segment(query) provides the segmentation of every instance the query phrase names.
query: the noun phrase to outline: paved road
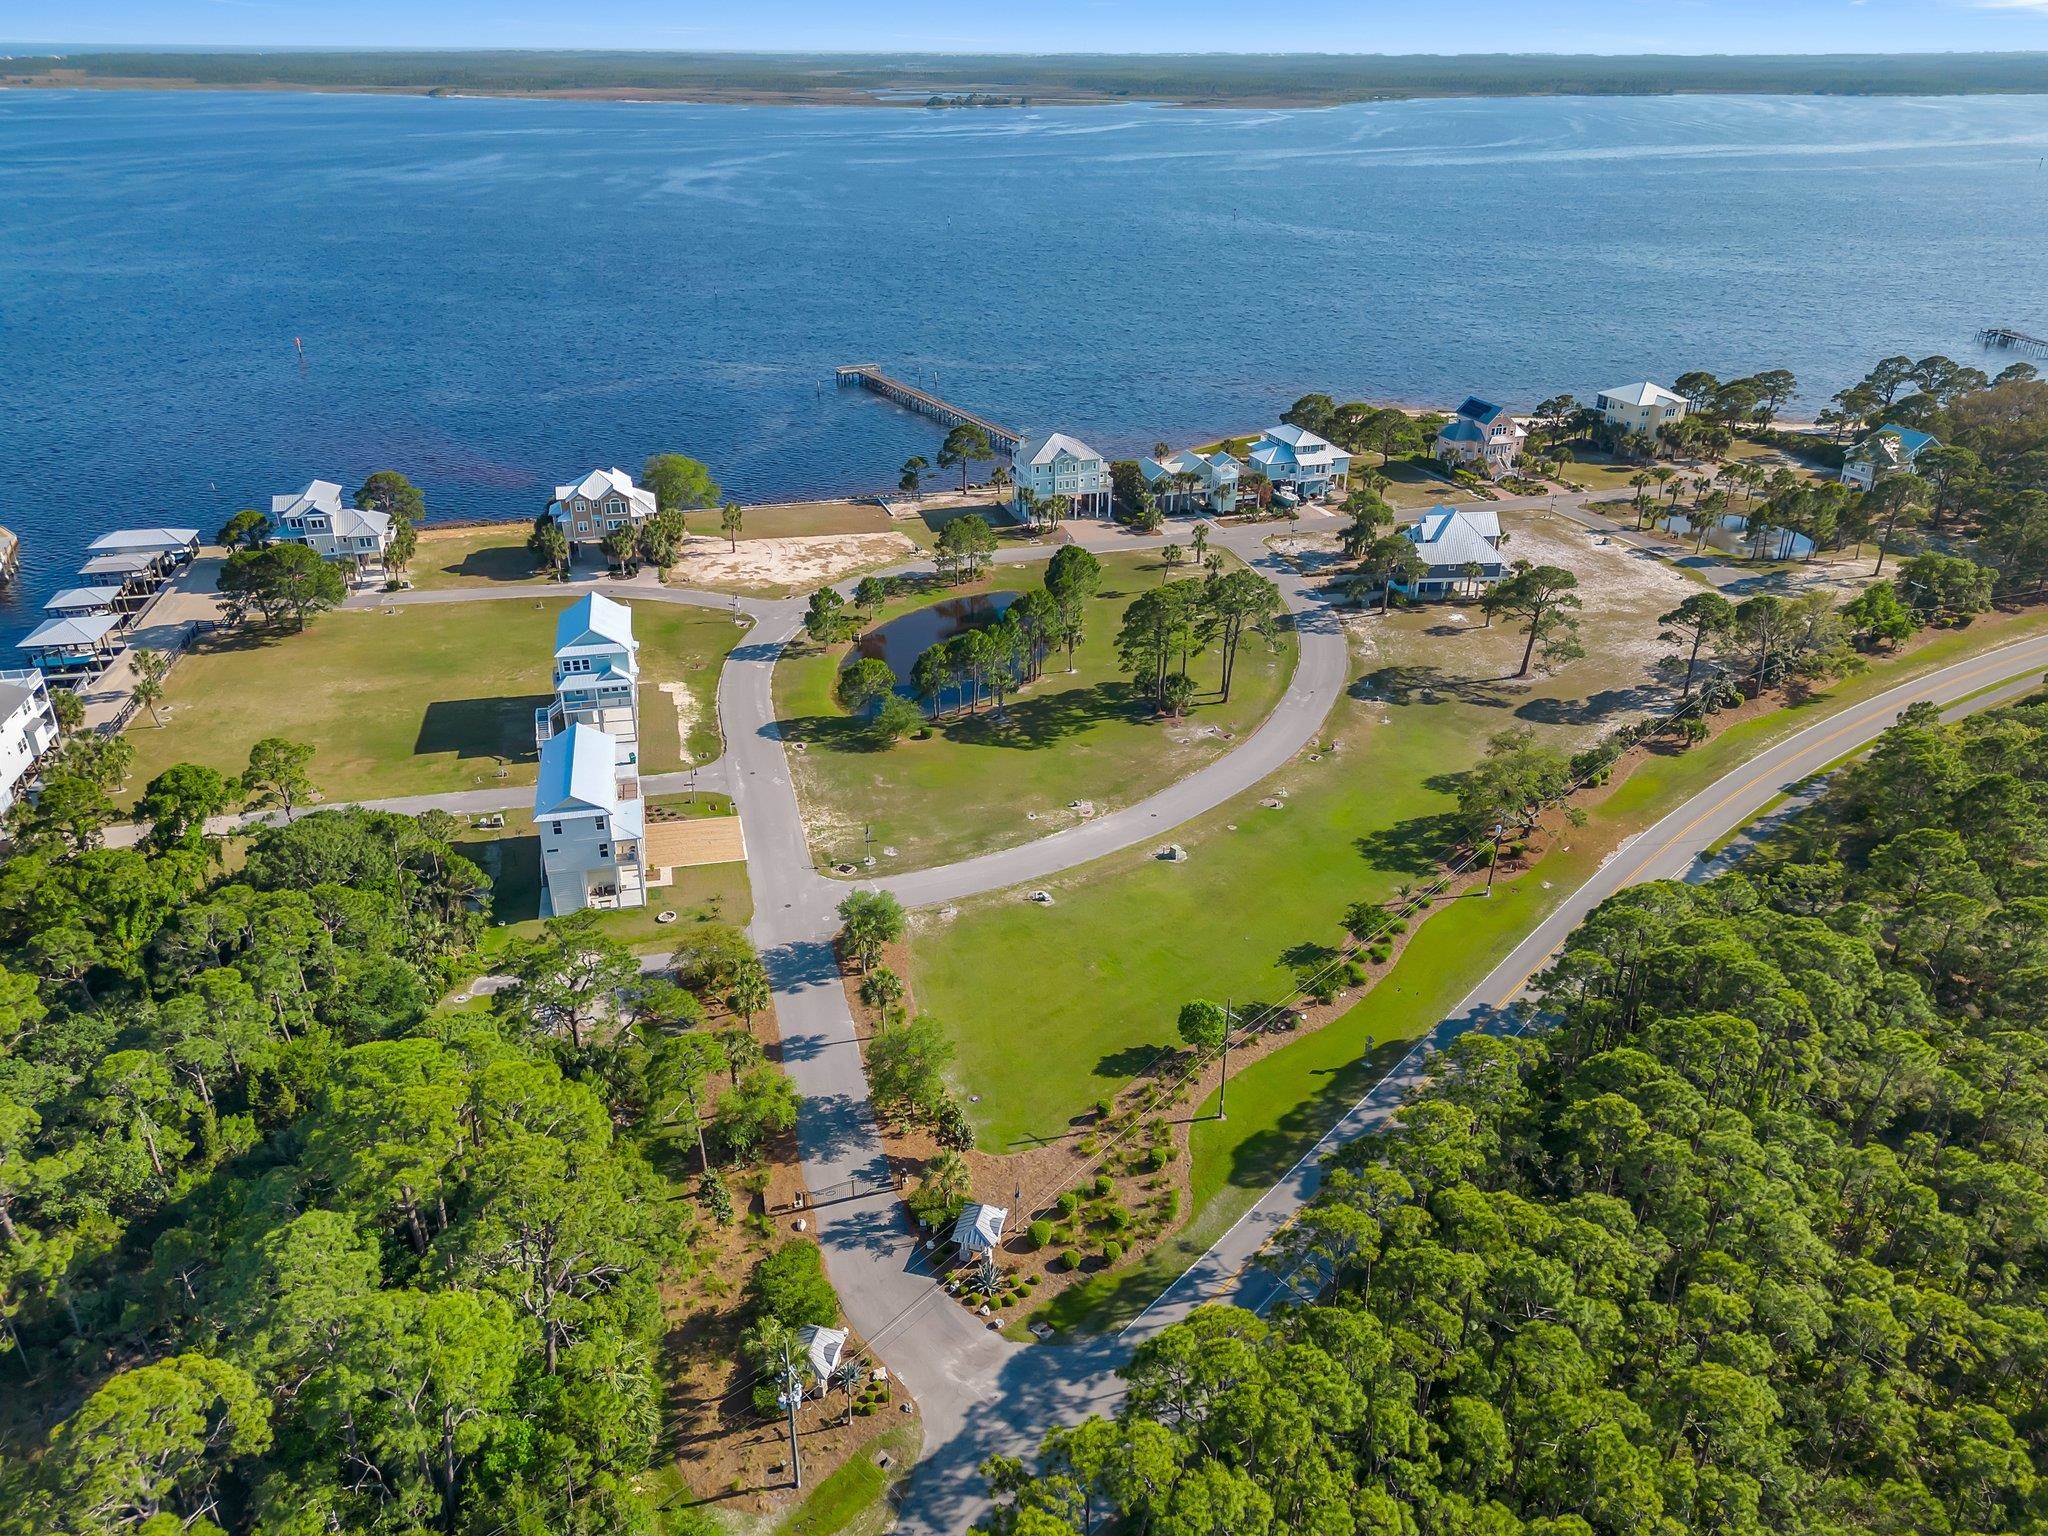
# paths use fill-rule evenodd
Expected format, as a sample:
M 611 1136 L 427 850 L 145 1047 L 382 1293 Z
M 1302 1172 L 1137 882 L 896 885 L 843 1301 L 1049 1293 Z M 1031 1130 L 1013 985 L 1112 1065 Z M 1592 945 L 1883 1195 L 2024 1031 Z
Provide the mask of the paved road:
M 802 1097 L 798 1128 L 813 1223 L 852 1324 L 920 1399 L 927 1452 L 908 1490 L 898 1529 L 918 1533 L 960 1532 L 986 1508 L 976 1464 L 990 1452 L 1029 1453 L 1049 1426 L 1113 1406 L 1121 1391 L 1113 1370 L 1134 1344 L 1208 1300 L 1268 1305 L 1279 1282 L 1248 1265 L 1263 1244 L 1317 1187 L 1324 1152 L 1384 1119 L 1419 1079 L 1429 1054 L 1471 1027 L 1503 1027 L 1505 1007 L 1592 905 L 1628 882 L 1683 873 L 1697 852 L 1746 819 L 1785 785 L 1876 735 L 1913 698 L 1954 699 L 1987 683 L 2024 672 L 2027 685 L 2048 661 L 2048 638 L 1947 669 L 1817 724 L 1724 778 L 1611 859 L 1585 887 L 1562 898 L 1554 912 L 1273 1190 L 1121 1337 L 1028 1351 L 1005 1341 L 941 1293 L 915 1247 L 883 1157 L 852 1020 L 831 951 L 837 901 L 855 887 L 887 888 L 913 906 L 1011 886 L 1147 841 L 1251 787 L 1312 740 L 1348 676 L 1342 633 L 1302 580 L 1263 547 L 1272 525 L 1219 530 L 1215 538 L 1278 580 L 1301 635 L 1301 660 L 1281 705 L 1245 743 L 1200 773 L 1140 803 L 1041 841 L 948 866 L 863 882 L 836 882 L 817 871 L 804 832 L 772 700 L 772 666 L 801 628 L 801 600 L 765 600 L 606 581 L 381 595 L 364 604 L 496 600 L 620 589 L 619 596 L 733 609 L 754 621 L 720 678 L 719 713 L 729 747 L 719 766 L 745 822 L 756 913 L 750 930 L 774 983 L 785 1064 Z M 1147 548 L 1166 541 L 1073 524 L 1069 535 L 1094 548 Z M 1046 559 L 1048 548 L 1006 546 L 995 558 L 1003 564 Z M 1734 581 L 1747 573 L 1719 565 L 1705 574 Z M 1558 510 L 1574 514 L 1585 497 L 1557 497 Z M 1502 502 L 1505 507 L 1550 505 L 1544 497 Z
M 1116 1338 L 1028 1351 L 1004 1360 L 979 1396 L 989 1405 L 954 1436 L 927 1428 L 925 1454 L 908 1488 L 897 1530 L 904 1536 L 940 1536 L 965 1530 L 988 1506 L 975 1468 L 988 1454 L 1029 1455 L 1047 1429 L 1089 1412 L 1110 1411 L 1121 1396 L 1114 1372 L 1134 1347 L 1205 1303 L 1228 1303 L 1262 1311 L 1287 1291 L 1287 1277 L 1254 1265 L 1257 1253 L 1319 1187 L 1325 1160 L 1336 1148 L 1383 1124 L 1424 1078 L 1429 1058 L 1469 1029 L 1514 1030 L 1520 1023 L 1509 1007 L 1592 908 L 1629 884 L 1691 875 L 1702 851 L 1746 822 L 1784 790 L 1873 739 L 1908 705 L 1921 699 L 1952 706 L 1951 715 L 1990 707 L 2038 688 L 2048 664 L 2048 637 L 2037 637 L 1943 669 L 1819 721 L 1722 777 L 1617 851 L 1584 886 L 1562 896 L 1553 910 L 1493 971 L 1197 1262 Z

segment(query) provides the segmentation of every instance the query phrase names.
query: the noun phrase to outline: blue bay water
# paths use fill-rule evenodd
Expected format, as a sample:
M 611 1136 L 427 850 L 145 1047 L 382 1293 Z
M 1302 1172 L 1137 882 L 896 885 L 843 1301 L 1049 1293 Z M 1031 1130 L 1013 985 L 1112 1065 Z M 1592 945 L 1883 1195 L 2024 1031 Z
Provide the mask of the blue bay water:
M 0 603 L 1 639 L 18 636 L 97 530 L 120 523 L 218 523 L 275 491 L 396 466 L 423 485 L 433 514 L 533 516 L 557 480 L 668 448 L 696 454 L 746 501 L 874 490 L 938 437 L 928 422 L 830 382 L 834 364 L 874 360 L 1019 428 L 1067 428 L 1114 452 L 1262 425 L 1301 392 L 1448 404 L 1471 389 L 1514 404 L 1685 370 L 1794 369 L 1809 409 L 1887 352 L 1980 358 L 1973 333 L 1994 322 L 2048 333 L 2048 99 L 1556 99 L 1408 102 L 1319 111 L 1190 111 L 1142 106 L 972 112 L 196 93 L 0 93 L 0 518 L 26 541 L 24 577 Z

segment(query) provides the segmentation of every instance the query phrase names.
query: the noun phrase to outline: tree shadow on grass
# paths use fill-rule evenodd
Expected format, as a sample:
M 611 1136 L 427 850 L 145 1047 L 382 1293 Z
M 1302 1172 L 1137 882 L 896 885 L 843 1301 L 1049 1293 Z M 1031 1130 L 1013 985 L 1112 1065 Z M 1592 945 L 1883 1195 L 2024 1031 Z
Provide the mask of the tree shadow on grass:
M 548 695 L 521 696 L 431 701 L 425 708 L 412 751 L 417 756 L 448 754 L 460 761 L 502 760 L 508 764 L 531 763 L 537 758 L 532 725 L 535 710 L 549 702 Z
M 1123 680 L 1107 680 L 1083 687 L 1073 687 L 1013 697 L 1001 713 L 985 707 L 979 714 L 947 716 L 938 726 L 948 740 L 970 745 L 1009 747 L 1034 750 L 1047 748 L 1108 720 L 1139 722 L 1152 718 L 1152 705 L 1135 687 Z
M 1602 690 L 1582 699 L 1533 698 L 1516 708 L 1515 717 L 1541 724 L 1586 725 L 1600 722 L 1615 714 L 1641 711 L 1668 697 L 1668 690 L 1654 684 L 1642 684 L 1637 686 Z
M 1171 1049 L 1162 1042 L 1157 1044 L 1137 1044 L 1106 1053 L 1099 1058 L 1095 1068 L 1095 1075 L 1119 1084 L 1136 1077 L 1153 1067 Z
M 1388 874 L 1413 877 L 1434 873 L 1440 868 L 1443 852 L 1455 844 L 1457 836 L 1457 813 L 1447 810 L 1434 814 L 1412 817 L 1363 834 L 1354 840 L 1354 849 L 1367 864 Z
M 1354 699 L 1406 705 L 1453 701 L 1494 708 L 1507 708 L 1517 696 L 1530 692 L 1528 685 L 1516 685 L 1512 679 L 1483 679 L 1460 676 L 1426 664 L 1390 664 L 1365 674 L 1352 683 L 1348 691 Z
M 457 562 L 437 568 L 446 574 L 478 582 L 524 582 L 536 580 L 537 575 L 535 558 L 522 542 L 498 546 L 489 546 L 469 551 Z
M 1311 1092 L 1291 1106 L 1274 1126 L 1251 1135 L 1232 1150 L 1226 1183 L 1235 1188 L 1263 1191 L 1273 1185 L 1409 1051 L 1413 1041 L 1395 1041 L 1376 1045 L 1364 1055 L 1332 1068 L 1319 1069 L 1312 1075 L 1319 1080 Z

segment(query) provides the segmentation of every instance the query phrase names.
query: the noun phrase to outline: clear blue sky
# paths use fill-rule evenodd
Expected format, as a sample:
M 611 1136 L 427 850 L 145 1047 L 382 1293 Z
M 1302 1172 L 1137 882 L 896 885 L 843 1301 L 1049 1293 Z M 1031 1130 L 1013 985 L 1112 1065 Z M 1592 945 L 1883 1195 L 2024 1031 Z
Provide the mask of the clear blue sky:
M 700 0 L 228 0 L 6 0 L 0 7 L 0 38 L 6 45 L 109 44 L 446 47 L 470 46 L 877 51 L 1155 52 L 1176 51 L 1345 52 L 1889 52 L 2048 49 L 2048 0 L 1519 0 L 1458 8 L 1417 5 L 1411 0 L 1299 0 L 1277 11 L 1230 0 L 1005 0 L 977 6 L 950 0 L 755 0 L 743 5 Z

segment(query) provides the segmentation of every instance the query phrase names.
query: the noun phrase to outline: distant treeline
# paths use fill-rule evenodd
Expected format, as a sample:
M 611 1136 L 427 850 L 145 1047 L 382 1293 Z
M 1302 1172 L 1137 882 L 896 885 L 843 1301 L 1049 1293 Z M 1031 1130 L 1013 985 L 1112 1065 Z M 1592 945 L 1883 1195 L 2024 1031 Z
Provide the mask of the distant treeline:
M 1881 94 L 2048 93 L 2048 53 L 1779 56 L 1336 55 L 886 55 L 673 53 L 618 51 L 132 52 L 86 50 L 62 56 L 17 58 L 0 64 L 0 77 L 18 79 L 78 71 L 91 78 L 224 86 L 518 93 L 569 91 L 840 100 L 873 92 L 1000 93 L 1059 99 L 1137 98 L 1179 102 L 1337 102 L 1409 96 L 1716 93 Z

